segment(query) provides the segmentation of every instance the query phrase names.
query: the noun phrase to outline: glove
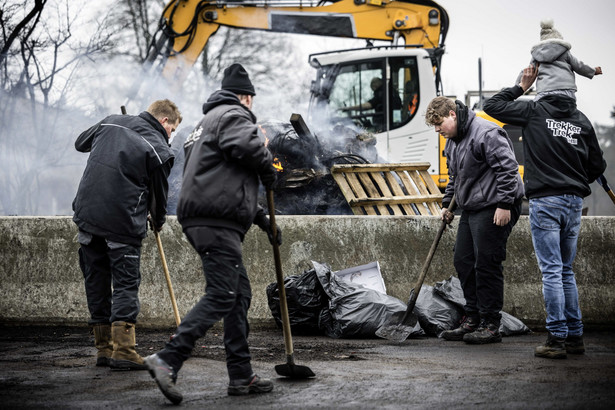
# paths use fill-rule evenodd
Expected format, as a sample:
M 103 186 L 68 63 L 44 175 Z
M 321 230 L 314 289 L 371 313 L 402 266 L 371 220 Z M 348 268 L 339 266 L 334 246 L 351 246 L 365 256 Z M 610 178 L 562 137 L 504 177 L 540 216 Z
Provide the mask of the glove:
M 154 232 L 160 232 L 164 223 L 164 219 L 160 225 L 157 225 L 153 220 L 151 216 L 152 215 L 148 215 L 147 220 L 151 230 Z
M 269 219 L 264 212 L 258 212 L 253 222 L 261 229 L 267 233 L 270 242 L 273 246 L 274 244 L 273 230 Z M 280 228 L 276 224 L 276 234 L 277 244 L 280 245 L 282 244 L 282 233 Z
M 277 179 L 277 172 L 275 171 L 271 171 L 273 172 L 268 172 L 260 175 L 260 178 L 262 183 L 265 187 L 267 189 L 272 189 Z

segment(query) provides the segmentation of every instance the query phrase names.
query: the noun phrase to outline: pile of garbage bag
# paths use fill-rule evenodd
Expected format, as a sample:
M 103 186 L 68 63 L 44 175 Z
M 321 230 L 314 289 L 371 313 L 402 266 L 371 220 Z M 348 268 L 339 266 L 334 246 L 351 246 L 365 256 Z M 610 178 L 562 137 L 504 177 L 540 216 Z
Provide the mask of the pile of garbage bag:
M 401 300 L 353 282 L 349 282 L 335 275 L 327 265 L 312 261 L 313 269 L 307 270 L 300 275 L 286 277 L 284 282 L 288 306 L 291 330 L 294 334 L 311 335 L 324 335 L 334 338 L 369 338 L 376 337 L 376 332 L 394 313 L 406 311 L 407 306 Z M 433 286 L 422 286 L 413 313 L 417 314 L 418 320 L 409 337 L 438 336 L 442 331 L 457 328 L 462 318 L 465 301 L 459 280 L 453 276 Z M 501 332 L 504 336 L 527 333 L 531 331 L 518 319 L 502 311 Z M 279 295 L 277 283 L 271 283 L 266 290 L 269 308 L 276 323 L 281 329 L 282 325 L 279 304 Z

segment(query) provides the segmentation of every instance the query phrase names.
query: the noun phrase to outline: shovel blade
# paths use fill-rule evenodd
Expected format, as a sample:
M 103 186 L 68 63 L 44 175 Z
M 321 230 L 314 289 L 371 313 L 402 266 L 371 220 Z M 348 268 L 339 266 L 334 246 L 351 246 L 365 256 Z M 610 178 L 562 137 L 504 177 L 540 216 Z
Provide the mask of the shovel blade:
M 315 377 L 315 375 L 309 367 L 305 366 L 298 365 L 286 363 L 286 364 L 275 365 L 275 369 L 276 373 L 281 376 L 286 377 L 293 379 L 306 379 L 311 377 Z
M 412 332 L 417 322 L 417 316 L 411 313 L 406 316 L 406 311 L 396 312 L 374 333 L 379 337 L 396 342 L 404 342 Z

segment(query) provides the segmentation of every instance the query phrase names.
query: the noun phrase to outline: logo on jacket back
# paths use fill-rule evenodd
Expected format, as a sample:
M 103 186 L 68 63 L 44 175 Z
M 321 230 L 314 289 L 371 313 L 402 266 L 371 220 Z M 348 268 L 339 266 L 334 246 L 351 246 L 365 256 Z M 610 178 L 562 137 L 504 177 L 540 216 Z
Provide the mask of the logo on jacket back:
M 199 140 L 201 133 L 202 135 L 203 130 L 202 126 L 200 126 L 191 133 L 187 138 L 184 144 L 184 148 L 187 148 Z
M 572 136 L 577 135 L 581 133 L 581 127 L 576 126 L 568 122 L 562 121 L 558 121 L 551 119 L 546 119 L 547 127 L 553 132 L 553 136 L 566 138 L 567 142 L 573 145 L 577 145 L 577 139 Z

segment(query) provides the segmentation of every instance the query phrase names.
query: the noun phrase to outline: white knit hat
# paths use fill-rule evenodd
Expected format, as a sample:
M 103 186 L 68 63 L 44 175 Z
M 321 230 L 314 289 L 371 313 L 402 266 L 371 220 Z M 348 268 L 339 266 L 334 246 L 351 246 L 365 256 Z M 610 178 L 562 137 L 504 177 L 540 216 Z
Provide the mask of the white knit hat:
M 553 27 L 553 20 L 549 19 L 541 21 L 541 25 L 540 40 L 542 41 L 550 39 L 563 39 L 562 35 L 555 29 Z

